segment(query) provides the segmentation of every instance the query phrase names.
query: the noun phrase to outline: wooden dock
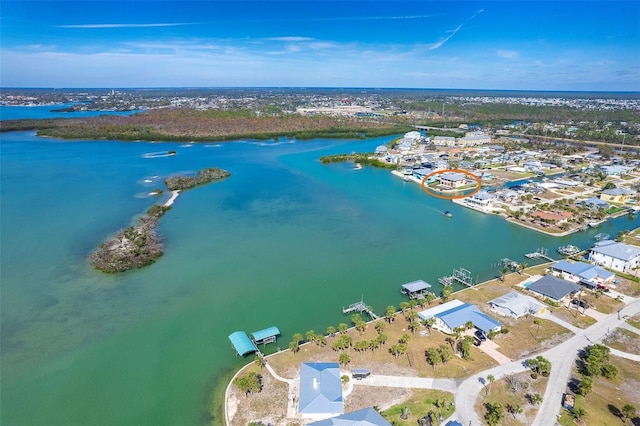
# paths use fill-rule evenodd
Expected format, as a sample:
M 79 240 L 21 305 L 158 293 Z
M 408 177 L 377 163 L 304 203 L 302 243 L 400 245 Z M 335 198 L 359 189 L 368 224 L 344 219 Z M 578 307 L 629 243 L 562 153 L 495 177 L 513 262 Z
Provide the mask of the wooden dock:
M 548 256 L 547 251 L 545 248 L 541 247 L 536 250 L 536 251 L 531 253 L 525 254 L 525 258 L 526 257 L 530 259 L 534 259 L 541 258 L 551 262 L 555 261 L 556 260 Z
M 347 307 L 342 309 L 344 315 L 351 312 L 365 312 L 374 320 L 381 318 L 373 312 L 364 302 L 363 300 L 352 304 Z

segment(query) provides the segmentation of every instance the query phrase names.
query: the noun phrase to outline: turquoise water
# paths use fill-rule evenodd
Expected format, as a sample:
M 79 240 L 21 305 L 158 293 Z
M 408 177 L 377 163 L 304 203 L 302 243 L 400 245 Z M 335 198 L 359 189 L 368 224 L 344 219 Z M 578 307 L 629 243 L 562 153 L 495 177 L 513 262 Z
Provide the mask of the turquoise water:
M 425 194 L 418 185 L 403 181 L 384 170 L 367 167 L 356 172 L 350 164 L 321 165 L 316 159 L 325 154 L 371 150 L 393 137 L 361 141 L 258 142 L 246 141 L 218 144 L 123 143 L 98 141 L 70 142 L 38 138 L 29 132 L 0 134 L 1 328 L 1 424 L 85 424 L 124 425 L 199 424 L 207 421 L 210 395 L 223 389 L 231 372 L 250 358 L 236 358 L 226 337 L 235 330 L 254 331 L 276 324 L 283 333 L 277 344 L 287 348 L 293 332 L 324 331 L 327 326 L 349 321 L 340 308 L 362 298 L 379 313 L 403 300 L 399 285 L 417 279 L 427 280 L 438 290 L 437 278 L 462 265 L 481 281 L 499 274 L 498 260 L 505 257 L 524 262 L 523 254 L 543 246 L 554 252 L 559 245 L 589 246 L 600 231 L 615 236 L 619 230 L 637 227 L 639 222 L 625 217 L 570 237 L 554 238 L 513 225 L 497 217 L 483 215 Z M 231 171 L 230 179 L 182 193 L 158 229 L 166 238 L 166 254 L 151 267 L 114 276 L 95 273 L 86 262 L 85 255 L 110 234 L 131 223 L 150 206 L 167 198 L 147 196 L 164 176 L 215 166 Z M 144 153 L 177 150 L 173 157 L 144 158 Z M 212 422 L 222 424 L 219 402 Z M 453 212 L 453 219 L 444 218 L 445 209 Z

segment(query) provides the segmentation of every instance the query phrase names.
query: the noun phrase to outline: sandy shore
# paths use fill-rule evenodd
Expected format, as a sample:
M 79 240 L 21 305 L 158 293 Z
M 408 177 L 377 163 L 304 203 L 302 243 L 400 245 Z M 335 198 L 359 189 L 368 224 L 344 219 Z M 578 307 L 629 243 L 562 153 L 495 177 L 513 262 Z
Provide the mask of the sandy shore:
M 163 205 L 164 207 L 168 207 L 172 206 L 174 202 L 178 196 L 180 192 L 179 190 L 174 190 L 176 191 L 171 191 L 172 195 L 170 199 L 166 201 Z

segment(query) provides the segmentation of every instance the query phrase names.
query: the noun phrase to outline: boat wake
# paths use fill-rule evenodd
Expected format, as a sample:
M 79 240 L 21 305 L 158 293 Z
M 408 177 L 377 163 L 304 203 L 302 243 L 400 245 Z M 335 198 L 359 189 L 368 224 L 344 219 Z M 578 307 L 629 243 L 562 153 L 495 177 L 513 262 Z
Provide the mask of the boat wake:
M 142 155 L 142 158 L 159 158 L 173 156 L 175 155 L 175 151 L 160 151 L 162 152 L 158 152 L 146 153 Z

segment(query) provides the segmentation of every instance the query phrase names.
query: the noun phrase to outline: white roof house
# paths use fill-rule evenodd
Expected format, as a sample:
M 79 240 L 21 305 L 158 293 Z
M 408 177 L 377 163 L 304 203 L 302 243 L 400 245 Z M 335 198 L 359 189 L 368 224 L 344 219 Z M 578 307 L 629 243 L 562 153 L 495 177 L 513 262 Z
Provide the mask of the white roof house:
M 633 269 L 640 265 L 640 248 L 610 240 L 598 241 L 590 251 L 588 260 L 591 263 L 624 273 L 631 273 Z
M 504 295 L 496 298 L 488 302 L 491 308 L 499 314 L 505 316 L 510 316 L 514 318 L 518 318 L 528 314 L 535 315 L 544 313 L 546 309 L 544 305 L 533 298 L 522 294 L 516 291 L 512 291 Z

